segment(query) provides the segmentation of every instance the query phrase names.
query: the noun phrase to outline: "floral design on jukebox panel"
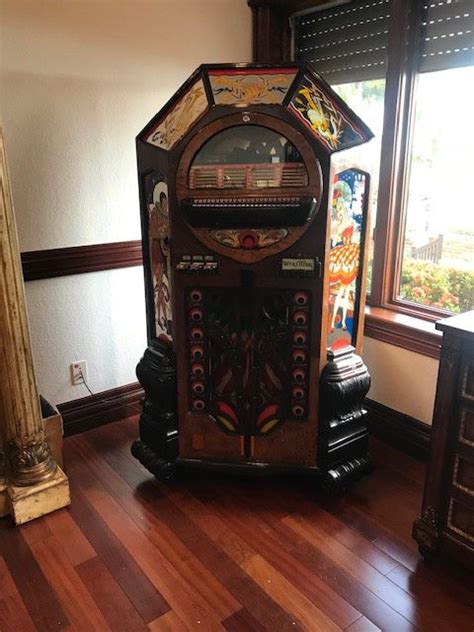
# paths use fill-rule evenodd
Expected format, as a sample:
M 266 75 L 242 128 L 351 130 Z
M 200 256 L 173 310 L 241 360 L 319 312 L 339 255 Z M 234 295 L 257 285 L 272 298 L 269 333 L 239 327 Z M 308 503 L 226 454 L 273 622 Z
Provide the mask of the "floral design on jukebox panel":
M 348 121 L 335 102 L 320 85 L 316 84 L 312 79 L 305 75 L 289 105 L 290 111 L 306 125 L 323 145 L 331 152 L 345 149 L 364 142 L 368 140 L 364 133 Z
M 334 349 L 355 343 L 356 328 L 357 324 L 356 320 L 360 299 L 360 280 L 362 257 L 361 247 L 365 218 L 368 179 L 366 174 L 354 169 L 348 169 L 334 176 L 331 209 L 331 244 L 329 264 L 329 282 L 330 286 L 328 347 Z
M 211 230 L 209 234 L 213 240 L 222 245 L 236 249 L 262 249 L 278 243 L 288 235 L 288 229 L 281 229 L 269 228 L 267 229 L 247 229 L 243 230 L 237 229 L 227 229 Z
M 203 81 L 202 79 L 198 79 L 192 86 L 178 101 L 165 116 L 146 137 L 146 142 L 152 144 L 165 150 L 171 149 L 187 132 L 202 114 L 206 111 L 208 104 Z
M 209 373 L 212 390 L 209 411 L 223 431 L 228 433 L 249 436 L 268 433 L 284 418 L 288 409 L 288 390 L 285 386 L 289 379 L 289 342 L 291 334 L 288 322 L 287 293 L 279 290 L 259 293 L 258 297 L 227 289 L 223 290 L 213 290 L 209 293 L 207 305 L 210 356 Z
M 281 104 L 290 86 L 296 75 L 295 69 L 273 69 L 269 70 L 261 69 L 252 70 L 248 69 L 239 69 L 223 71 L 217 70 L 209 70 L 209 78 L 215 102 L 218 105 L 276 104 Z
M 153 292 L 155 320 L 155 337 L 168 342 L 172 340 L 171 325 L 172 320 L 171 303 L 170 274 L 169 239 L 168 187 L 163 174 L 153 173 L 145 177 L 145 192 L 148 215 L 148 230 L 151 285 Z

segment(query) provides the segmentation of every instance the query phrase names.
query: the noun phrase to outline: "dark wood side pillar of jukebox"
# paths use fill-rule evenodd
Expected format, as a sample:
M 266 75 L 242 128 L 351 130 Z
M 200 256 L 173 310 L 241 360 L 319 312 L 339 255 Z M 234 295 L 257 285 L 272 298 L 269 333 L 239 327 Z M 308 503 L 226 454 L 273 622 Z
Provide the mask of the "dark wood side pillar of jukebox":
M 206 65 L 199 68 L 137 137 L 137 145 L 149 346 L 137 367 L 137 376 L 146 391 L 138 438 L 131 451 L 156 477 L 169 478 L 177 465 L 261 470 L 296 469 L 320 474 L 328 487 L 342 487 L 369 469 L 367 424 L 362 404 L 371 380 L 359 354 L 362 336 L 366 266 L 369 178 L 351 149 L 371 139 L 372 133 L 311 67 L 296 64 L 276 67 L 256 65 Z

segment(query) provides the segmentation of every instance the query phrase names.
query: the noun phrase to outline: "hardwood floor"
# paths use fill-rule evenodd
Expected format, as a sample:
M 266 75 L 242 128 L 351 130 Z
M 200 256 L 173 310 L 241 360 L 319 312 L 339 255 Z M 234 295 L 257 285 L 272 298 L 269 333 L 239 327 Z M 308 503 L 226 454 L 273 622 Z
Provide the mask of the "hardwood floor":
M 0 520 L 0 631 L 93 630 L 175 632 L 190 630 L 241 632 L 301 630 L 358 632 L 419 630 L 446 632 L 472 632 L 474 627 L 473 580 L 461 568 L 439 563 L 429 567 L 419 556 L 409 532 L 420 507 L 424 465 L 374 440 L 373 451 L 377 468 L 373 475 L 357 484 L 349 494 L 335 498 L 324 497 L 307 482 L 279 479 L 252 480 L 213 474 L 188 473 L 169 485 L 159 483 L 130 456 L 130 445 L 136 434 L 136 422 L 129 418 L 65 440 L 65 461 L 72 489 L 73 505 L 16 529 L 8 518 Z

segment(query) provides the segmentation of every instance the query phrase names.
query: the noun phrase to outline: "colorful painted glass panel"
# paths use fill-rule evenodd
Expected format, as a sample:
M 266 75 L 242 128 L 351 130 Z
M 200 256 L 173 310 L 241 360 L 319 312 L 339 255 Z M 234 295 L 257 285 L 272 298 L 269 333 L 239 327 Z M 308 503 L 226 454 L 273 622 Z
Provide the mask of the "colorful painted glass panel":
M 283 68 L 281 69 L 243 69 L 209 70 L 209 78 L 215 102 L 218 105 L 277 104 L 281 104 L 296 74 L 296 70 L 292 68 Z
M 197 120 L 206 110 L 208 106 L 203 80 L 199 78 L 191 87 L 175 104 L 146 137 L 146 142 L 166 150 L 171 149 L 188 131 Z
M 335 349 L 355 343 L 360 298 L 360 277 L 362 270 L 362 256 L 363 235 L 365 228 L 368 187 L 368 175 L 356 169 L 348 169 L 334 176 L 331 209 L 331 238 L 329 268 L 329 303 L 328 348 Z
M 306 74 L 298 87 L 288 107 L 291 112 L 308 127 L 319 141 L 331 152 L 342 150 L 365 142 L 371 138 L 370 130 L 357 127 L 354 121 L 351 122 L 337 102 L 329 90 L 325 88 Z
M 148 240 L 150 256 L 150 282 L 152 290 L 155 317 L 154 321 L 155 331 L 155 337 L 167 342 L 172 340 L 171 326 L 172 322 L 170 276 L 169 237 L 168 186 L 163 175 L 156 172 L 145 177 L 145 194 L 148 213 Z

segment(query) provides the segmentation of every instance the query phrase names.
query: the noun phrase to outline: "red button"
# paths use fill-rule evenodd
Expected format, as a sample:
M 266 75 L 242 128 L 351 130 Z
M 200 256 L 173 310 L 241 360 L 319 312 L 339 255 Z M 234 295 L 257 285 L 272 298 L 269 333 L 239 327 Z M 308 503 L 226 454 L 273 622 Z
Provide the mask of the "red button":
M 205 402 L 202 400 L 198 399 L 193 402 L 193 406 L 194 410 L 200 411 L 204 410 L 205 406 Z
M 192 385 L 192 391 L 195 393 L 200 394 L 204 392 L 204 384 L 201 382 L 194 382 Z
M 193 358 L 193 359 L 198 360 L 202 359 L 204 356 L 204 351 L 203 347 L 196 345 L 198 346 L 192 346 L 191 349 L 191 354 Z
M 301 311 L 296 311 L 293 316 L 293 319 L 296 324 L 301 325 L 302 325 L 306 324 L 307 320 L 307 315 L 305 312 Z
M 298 382 L 302 382 L 303 381 L 305 377 L 305 373 L 303 369 L 294 369 L 292 372 L 292 376 L 294 380 Z
M 253 232 L 239 233 L 239 241 L 242 248 L 247 249 L 254 249 L 257 244 L 257 236 Z
M 304 344 L 306 341 L 306 335 L 304 332 L 300 331 L 296 331 L 293 336 L 294 340 L 297 344 Z
M 299 387 L 294 387 L 292 390 L 292 394 L 295 399 L 302 399 L 304 396 L 305 392 L 303 388 Z
M 302 350 L 295 350 L 292 355 L 293 355 L 293 360 L 296 362 L 302 363 L 305 362 L 306 358 L 306 355 L 304 351 Z
M 196 289 L 191 291 L 191 299 L 195 302 L 200 302 L 202 299 L 202 293 L 200 290 Z
M 294 300 L 296 304 L 301 306 L 306 305 L 307 301 L 307 294 L 303 292 L 297 292 L 294 297 Z
M 191 367 L 191 371 L 193 375 L 199 377 L 203 375 L 204 375 L 204 368 L 202 364 L 197 363 L 193 363 Z

